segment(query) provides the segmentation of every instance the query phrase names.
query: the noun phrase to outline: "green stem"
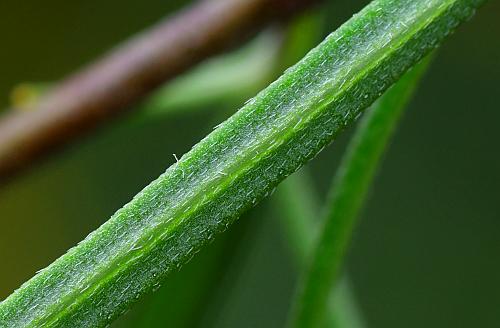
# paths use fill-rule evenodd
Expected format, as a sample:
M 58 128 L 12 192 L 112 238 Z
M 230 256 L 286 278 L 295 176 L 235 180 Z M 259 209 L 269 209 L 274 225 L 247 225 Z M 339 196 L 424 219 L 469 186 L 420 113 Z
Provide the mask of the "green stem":
M 263 33 L 242 48 L 230 53 L 209 60 L 193 70 L 169 83 L 142 104 L 143 109 L 135 112 L 132 123 L 161 119 L 173 114 L 213 109 L 215 104 L 228 106 L 243 102 L 245 98 L 257 91 L 268 82 L 278 66 L 278 55 L 281 51 L 283 38 L 281 31 L 271 30 Z M 149 303 L 134 318 L 131 326 L 156 327 L 170 324 L 176 327 L 192 327 L 198 320 L 198 315 L 216 286 L 226 261 L 233 256 L 234 247 L 237 243 L 233 233 L 229 241 L 225 233 L 200 260 L 191 262 L 190 268 L 183 268 L 182 275 L 177 274 L 169 277 L 168 284 L 157 292 Z M 240 74 L 247 78 L 243 81 L 239 81 Z M 129 126 L 131 120 L 124 123 Z M 198 272 L 205 272 L 201 276 Z
M 0 326 L 30 327 L 48 326 L 97 327 L 105 325 L 126 311 L 136 300 L 159 284 L 170 272 L 179 268 L 219 233 L 223 231 L 245 211 L 256 204 L 276 187 L 278 183 L 302 166 L 325 147 L 366 108 L 410 68 L 434 48 L 462 22 L 468 19 L 483 0 L 376 0 L 332 34 L 298 63 L 195 146 L 156 180 L 145 188 L 109 220 L 75 247 L 26 283 L 0 304 Z
M 264 32 L 247 45 L 231 53 L 211 59 L 186 74 L 176 79 L 162 88 L 142 104 L 143 109 L 135 112 L 133 123 L 164 118 L 169 115 L 218 108 L 222 105 L 227 108 L 243 102 L 249 95 L 253 94 L 282 72 L 284 65 L 288 66 L 301 58 L 318 41 L 320 16 L 314 12 L 298 16 L 284 28 L 276 28 Z M 170 323 L 176 326 L 192 326 L 193 321 L 198 319 L 192 314 L 197 314 L 208 293 L 208 287 L 217 282 L 217 276 L 223 268 L 220 263 L 222 259 L 227 260 L 229 250 L 234 248 L 234 240 L 214 250 L 212 246 L 211 258 L 204 257 L 200 266 L 183 269 L 182 279 L 177 275 L 169 277 L 169 282 L 165 288 L 161 288 L 142 311 L 134 316 L 141 327 L 164 325 Z M 177 296 L 184 288 L 184 294 L 189 294 L 193 299 L 176 302 Z M 203 269 L 204 275 L 193 276 L 197 270 Z M 182 282 L 189 282 L 189 286 L 182 287 Z M 309 31 L 306 35 L 302 34 L 305 28 Z M 226 249 L 226 255 L 222 254 L 222 249 Z M 242 81 L 240 76 L 246 76 Z M 129 119 L 125 124 L 130 125 Z
M 327 213 L 318 242 L 313 253 L 310 268 L 303 280 L 291 322 L 296 327 L 319 327 L 325 315 L 330 291 L 334 288 L 343 262 L 343 258 L 357 218 L 378 166 L 383 153 L 395 128 L 403 110 L 409 101 L 420 79 L 427 67 L 429 61 L 425 60 L 409 72 L 380 99 L 364 116 L 349 145 L 331 186 L 331 193 L 326 207 Z
M 233 229 L 230 233 L 222 235 L 209 247 L 202 250 L 200 255 L 192 261 L 181 271 L 171 275 L 165 285 L 156 292 L 150 302 L 142 308 L 142 312 L 137 314 L 131 327 L 197 327 L 199 320 L 212 296 L 216 292 L 226 268 L 231 262 L 240 243 L 243 232 L 247 230 L 250 221 L 243 222 Z

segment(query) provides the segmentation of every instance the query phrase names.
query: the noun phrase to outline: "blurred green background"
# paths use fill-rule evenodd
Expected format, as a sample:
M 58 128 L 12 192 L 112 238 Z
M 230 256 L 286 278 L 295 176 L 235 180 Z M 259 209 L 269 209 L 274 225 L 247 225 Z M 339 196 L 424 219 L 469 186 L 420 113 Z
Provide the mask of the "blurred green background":
M 498 149 L 500 112 L 496 97 L 500 91 L 500 1 L 490 1 L 477 14 L 443 45 L 399 127 L 377 177 L 353 241 L 346 270 L 367 327 L 499 327 L 500 287 L 500 214 L 500 153 Z M 75 144 L 0 187 L 0 299 L 4 298 L 41 268 L 46 266 L 106 220 L 136 193 L 174 162 L 173 153 L 182 154 L 261 87 L 270 76 L 266 76 L 233 99 L 209 103 L 194 111 L 180 108 L 174 113 L 140 120 L 130 115 Z M 113 326 L 164 326 L 167 316 L 172 326 L 235 327 L 275 327 L 283 325 L 297 275 L 272 204 L 266 200 L 243 218 L 181 271 L 171 276 L 158 293 L 138 305 Z M 46 1 L 22 0 L 1 0 L 0 5 L 0 106 L 7 108 L 12 87 L 23 82 L 50 82 L 58 80 L 182 5 L 185 1 L 128 0 Z M 346 133 L 306 167 L 314 176 L 319 196 L 323 198 L 352 129 Z M 324 3 L 321 35 L 325 36 L 368 2 L 337 0 Z M 286 47 L 277 58 L 287 63 L 298 51 Z M 291 36 L 300 39 L 316 32 L 309 24 Z M 254 48 L 263 53 L 260 58 L 267 58 L 269 45 Z M 242 56 L 244 74 L 246 56 Z

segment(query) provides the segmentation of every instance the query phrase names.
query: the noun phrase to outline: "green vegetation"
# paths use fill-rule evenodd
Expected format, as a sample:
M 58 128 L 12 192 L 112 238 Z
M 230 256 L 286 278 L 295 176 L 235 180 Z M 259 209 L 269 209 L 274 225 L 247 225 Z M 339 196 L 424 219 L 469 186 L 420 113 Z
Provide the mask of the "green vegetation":
M 410 68 L 422 59 L 462 22 L 469 18 L 483 1 L 465 0 L 433 0 L 411 1 L 379 0 L 372 3 L 328 37 L 294 66 L 199 143 L 190 151 L 82 242 L 26 283 L 0 305 L 0 326 L 30 327 L 49 326 L 91 327 L 105 325 L 122 314 L 145 293 L 158 287 L 168 273 L 179 268 L 218 233 L 224 231 L 235 219 L 271 192 L 276 185 L 316 155 Z

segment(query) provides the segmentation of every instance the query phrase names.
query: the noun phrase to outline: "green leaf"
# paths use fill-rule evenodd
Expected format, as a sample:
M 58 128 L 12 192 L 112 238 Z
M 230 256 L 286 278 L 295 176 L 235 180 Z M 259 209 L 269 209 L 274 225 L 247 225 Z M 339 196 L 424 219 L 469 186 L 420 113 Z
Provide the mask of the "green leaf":
M 381 98 L 366 114 L 361 121 L 356 131 L 330 187 L 331 190 L 326 208 L 326 214 L 318 241 L 316 246 L 311 254 L 312 258 L 308 272 L 303 278 L 290 322 L 296 327 L 319 327 L 324 319 L 328 304 L 330 291 L 335 288 L 335 284 L 340 274 L 343 258 L 357 218 L 375 174 L 383 153 L 403 111 L 409 101 L 429 63 L 427 59 L 411 70 L 385 94 Z
M 282 180 L 312 158 L 406 71 L 436 46 L 463 21 L 469 18 L 482 0 L 379 0 L 373 2 L 331 35 L 301 61 L 249 102 L 233 116 L 198 144 L 86 239 L 22 286 L 0 304 L 0 327 L 54 326 L 91 327 L 105 325 L 126 311 L 132 303 L 159 284 L 166 275 L 190 259 L 202 246 L 228 227 L 237 217 L 264 197 Z
M 318 219 L 320 210 L 319 200 L 313 187 L 313 181 L 305 167 L 286 179 L 278 188 L 276 193 L 273 197 L 278 215 L 281 219 L 288 245 L 292 249 L 293 257 L 299 269 L 305 269 L 314 246 L 320 222 Z M 326 318 L 324 327 L 349 328 L 360 328 L 365 327 L 363 318 L 354 297 L 347 276 L 339 284 L 329 291 L 330 296 Z

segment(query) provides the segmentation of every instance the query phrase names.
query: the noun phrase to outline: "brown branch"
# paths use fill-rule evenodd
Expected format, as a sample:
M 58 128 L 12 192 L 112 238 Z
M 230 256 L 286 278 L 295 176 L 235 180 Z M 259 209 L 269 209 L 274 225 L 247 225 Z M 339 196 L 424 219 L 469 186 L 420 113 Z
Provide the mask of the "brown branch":
M 206 0 L 198 3 L 144 32 L 110 53 L 102 59 L 63 81 L 35 104 L 33 108 L 23 111 L 9 110 L 0 121 L 0 178 L 12 173 L 52 150 L 72 141 L 95 127 L 100 123 L 115 117 L 130 105 L 136 102 L 159 85 L 185 71 L 193 65 L 210 56 L 221 52 L 249 37 L 272 20 L 287 17 L 313 2 L 313 0 Z

